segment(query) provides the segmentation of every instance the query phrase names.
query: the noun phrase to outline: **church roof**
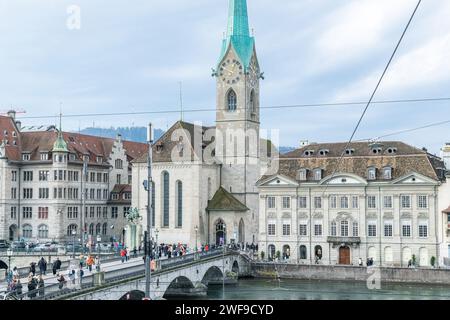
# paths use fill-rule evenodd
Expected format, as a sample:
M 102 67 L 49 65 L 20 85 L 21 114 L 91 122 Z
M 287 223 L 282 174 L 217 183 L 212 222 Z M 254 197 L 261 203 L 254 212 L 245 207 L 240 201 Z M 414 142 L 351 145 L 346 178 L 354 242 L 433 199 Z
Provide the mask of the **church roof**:
M 249 209 L 241 202 L 237 199 L 230 193 L 226 191 L 222 186 L 217 191 L 213 197 L 208 203 L 207 211 L 248 211 Z
M 255 42 L 254 37 L 250 36 L 248 19 L 247 4 L 246 0 L 230 0 L 229 9 L 228 24 L 227 35 L 222 44 L 222 49 L 218 63 L 219 65 L 227 53 L 231 45 L 232 45 L 238 56 L 243 64 L 245 69 L 249 67 L 254 50 Z

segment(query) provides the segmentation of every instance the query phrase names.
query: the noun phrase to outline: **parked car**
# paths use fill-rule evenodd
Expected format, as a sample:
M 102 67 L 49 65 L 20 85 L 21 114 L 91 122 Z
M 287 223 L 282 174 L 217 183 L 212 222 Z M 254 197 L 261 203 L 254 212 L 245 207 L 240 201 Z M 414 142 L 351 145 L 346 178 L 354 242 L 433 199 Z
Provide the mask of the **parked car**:
M 26 243 L 21 241 L 16 241 L 11 243 L 11 249 L 16 250 L 24 250 L 26 247 Z
M 10 245 L 8 241 L 4 240 L 0 240 L 0 249 L 5 249 L 9 248 Z

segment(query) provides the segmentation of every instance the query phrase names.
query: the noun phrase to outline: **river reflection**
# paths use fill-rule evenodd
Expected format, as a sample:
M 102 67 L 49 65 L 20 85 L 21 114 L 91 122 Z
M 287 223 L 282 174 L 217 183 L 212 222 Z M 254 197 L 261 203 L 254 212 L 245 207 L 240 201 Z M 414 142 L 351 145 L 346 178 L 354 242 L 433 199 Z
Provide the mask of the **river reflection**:
M 252 279 L 241 279 L 237 285 L 231 286 L 225 286 L 225 293 L 220 285 L 209 286 L 207 297 L 199 298 L 190 298 L 196 300 L 206 299 L 211 300 L 219 300 L 223 299 L 230 300 L 412 300 L 450 300 L 450 286 L 401 284 L 382 284 L 380 290 L 369 290 L 365 282 L 354 282 L 307 280 L 294 280 L 286 279 L 282 280 Z

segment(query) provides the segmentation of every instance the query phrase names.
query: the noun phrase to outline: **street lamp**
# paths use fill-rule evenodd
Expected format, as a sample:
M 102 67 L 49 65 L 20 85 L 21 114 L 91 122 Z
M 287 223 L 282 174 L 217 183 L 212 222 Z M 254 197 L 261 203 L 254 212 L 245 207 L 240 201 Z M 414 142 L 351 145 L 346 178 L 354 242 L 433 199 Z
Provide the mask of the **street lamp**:
M 71 233 L 72 233 L 73 239 L 73 259 L 75 259 L 75 236 L 77 233 L 75 229 L 73 229 Z
M 100 269 L 100 251 L 101 237 L 99 234 L 97 237 L 98 254 L 98 259 L 97 270 L 99 273 Z
M 196 225 L 194 229 L 195 231 L 195 257 L 197 257 L 198 248 L 197 244 L 197 240 L 198 226 Z
M 9 259 L 8 264 L 8 270 L 11 270 L 10 267 L 11 258 L 13 254 L 13 251 L 10 247 L 7 251 L 8 261 Z

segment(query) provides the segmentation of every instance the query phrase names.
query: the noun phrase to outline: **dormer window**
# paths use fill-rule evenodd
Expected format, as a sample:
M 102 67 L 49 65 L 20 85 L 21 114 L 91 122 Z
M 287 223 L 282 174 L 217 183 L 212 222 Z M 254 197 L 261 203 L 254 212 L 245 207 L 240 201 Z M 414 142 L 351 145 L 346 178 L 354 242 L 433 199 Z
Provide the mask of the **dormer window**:
M 112 200 L 118 200 L 119 199 L 119 195 L 116 193 L 112 193 L 111 198 L 112 196 Z
M 313 155 L 314 154 L 314 150 L 306 150 L 304 153 L 305 156 L 309 157 Z
M 97 163 L 102 163 L 103 158 L 101 156 L 97 156 L 96 159 Z
M 127 192 L 123 195 L 124 200 L 131 200 L 131 193 Z
M 84 155 L 83 157 L 83 161 L 84 161 L 88 162 L 89 160 L 89 156 L 88 155 Z
M 314 180 L 316 181 L 320 181 L 322 178 L 322 174 L 323 170 L 321 169 L 315 169 L 314 172 Z
M 370 180 L 376 180 L 376 176 L 377 170 L 375 167 L 372 167 L 368 169 L 367 174 L 367 179 Z
M 17 137 L 17 135 L 15 131 L 13 131 L 12 134 L 13 137 Z
M 324 156 L 328 155 L 329 151 L 328 149 L 322 149 L 324 150 L 320 150 L 319 153 L 320 156 Z
M 22 160 L 25 161 L 29 161 L 31 157 L 32 156 L 28 153 L 24 153 L 23 155 L 22 153 Z
M 156 146 L 156 152 L 158 153 L 162 152 L 163 148 L 163 144 L 162 143 L 158 143 Z
M 8 131 L 6 130 L 4 130 L 4 136 L 8 136 Z
M 48 161 L 48 153 L 44 153 L 44 152 L 40 154 L 40 160 L 46 161 L 47 159 Z
M 383 169 L 383 179 L 387 180 L 391 180 L 392 178 L 392 167 L 386 167 L 384 168 Z
M 390 146 L 387 150 L 387 153 L 390 154 L 396 154 L 397 152 L 397 148 L 391 147 Z
M 355 153 L 355 149 L 346 149 L 345 152 L 346 155 L 353 155 Z
M 303 168 L 303 169 L 298 170 L 297 177 L 298 180 L 302 181 L 306 181 L 307 179 L 307 177 L 308 169 Z
M 76 155 L 74 154 L 70 154 L 69 157 L 70 161 L 75 161 L 76 159 Z

